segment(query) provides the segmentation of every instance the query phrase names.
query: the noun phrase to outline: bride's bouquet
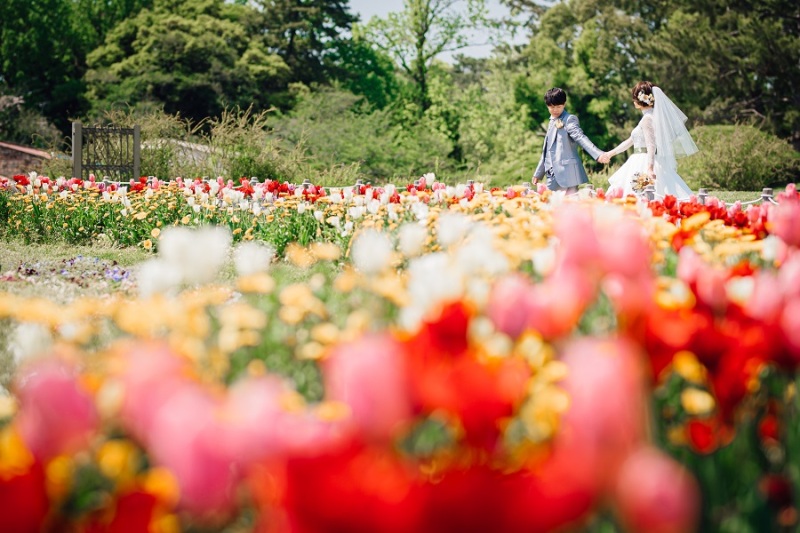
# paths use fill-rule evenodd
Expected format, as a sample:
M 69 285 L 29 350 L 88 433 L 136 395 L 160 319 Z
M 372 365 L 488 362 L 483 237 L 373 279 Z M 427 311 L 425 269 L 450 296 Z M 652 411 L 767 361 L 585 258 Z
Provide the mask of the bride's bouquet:
M 646 173 L 637 172 L 632 175 L 632 189 L 636 194 L 640 194 L 644 193 L 645 189 L 648 185 L 654 185 L 655 181 L 650 175 Z

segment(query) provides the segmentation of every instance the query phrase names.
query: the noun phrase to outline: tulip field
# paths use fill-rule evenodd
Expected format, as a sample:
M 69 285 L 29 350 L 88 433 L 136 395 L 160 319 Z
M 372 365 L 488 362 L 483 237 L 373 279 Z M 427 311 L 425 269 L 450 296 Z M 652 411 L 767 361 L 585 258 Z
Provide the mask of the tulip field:
M 798 369 L 800 365 L 800 194 L 793 185 L 763 203 L 727 205 L 714 197 L 650 200 L 585 188 L 572 198 L 542 188 L 491 189 L 479 183 L 445 185 L 429 174 L 409 184 L 335 188 L 274 182 L 143 178 L 126 184 L 31 175 L 0 182 L 0 241 L 143 248 L 149 258 L 125 272 L 99 261 L 89 278 L 103 281 L 103 292 L 67 298 L 26 294 L 15 289 L 27 282 L 12 272 L 0 284 L 0 532 L 250 532 L 269 533 L 378 532 L 645 532 L 649 533 L 797 531 L 800 476 Z

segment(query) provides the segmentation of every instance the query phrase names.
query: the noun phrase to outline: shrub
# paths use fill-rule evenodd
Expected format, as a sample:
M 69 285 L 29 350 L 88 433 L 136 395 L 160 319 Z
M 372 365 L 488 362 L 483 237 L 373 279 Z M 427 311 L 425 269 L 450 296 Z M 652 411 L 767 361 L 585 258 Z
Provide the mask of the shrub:
M 303 168 L 307 165 L 301 144 L 281 147 L 280 140 L 271 130 L 268 124 L 269 111 L 254 113 L 249 109 L 243 110 L 236 108 L 222 113 L 220 117 L 210 121 L 210 131 L 208 137 L 208 143 L 216 166 L 225 169 L 227 175 L 236 180 L 242 177 L 256 177 L 262 181 L 266 179 L 295 182 L 302 181 Z
M 446 157 L 452 150 L 452 144 L 447 137 L 425 118 L 414 124 L 403 127 L 396 122 L 390 110 L 374 110 L 363 108 L 357 95 L 342 90 L 328 89 L 307 94 L 289 115 L 277 117 L 270 122 L 276 132 L 288 146 L 302 147 L 307 155 L 309 165 L 321 172 L 335 167 L 352 169 L 355 164 L 367 179 L 376 183 L 421 175 L 430 171 L 451 174 L 456 166 Z M 347 178 L 352 177 L 352 172 L 346 172 Z
M 679 162 L 679 172 L 684 179 L 691 184 L 703 187 L 727 190 L 758 190 L 764 187 L 778 187 L 797 180 L 800 176 L 800 156 L 791 145 L 775 136 L 748 125 L 697 126 L 691 133 L 701 152 Z

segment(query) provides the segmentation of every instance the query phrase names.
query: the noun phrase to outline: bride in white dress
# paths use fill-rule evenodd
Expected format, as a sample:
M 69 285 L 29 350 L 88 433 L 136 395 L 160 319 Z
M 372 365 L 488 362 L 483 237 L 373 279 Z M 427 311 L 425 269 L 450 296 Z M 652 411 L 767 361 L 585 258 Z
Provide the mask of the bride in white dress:
M 633 153 L 628 159 L 609 179 L 610 185 L 609 190 L 622 189 L 624 195 L 642 193 L 633 189 L 636 176 L 649 176 L 654 183 L 657 197 L 672 195 L 681 200 L 687 199 L 693 192 L 678 174 L 676 158 L 688 156 L 699 151 L 684 124 L 687 118 L 658 87 L 647 81 L 641 81 L 632 89 L 633 105 L 644 113 L 639 123 L 633 130 L 630 137 L 612 150 L 600 156 L 599 162 L 608 163 L 613 156 L 624 152 L 633 146 Z

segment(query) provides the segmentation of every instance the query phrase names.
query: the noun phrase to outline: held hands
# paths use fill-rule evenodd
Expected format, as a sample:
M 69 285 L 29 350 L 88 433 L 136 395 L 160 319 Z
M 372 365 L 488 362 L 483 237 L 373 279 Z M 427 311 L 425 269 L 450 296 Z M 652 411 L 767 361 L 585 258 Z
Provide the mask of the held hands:
M 605 152 L 599 156 L 597 160 L 599 163 L 603 164 L 607 164 L 609 163 L 611 158 L 614 154 L 610 152 Z

